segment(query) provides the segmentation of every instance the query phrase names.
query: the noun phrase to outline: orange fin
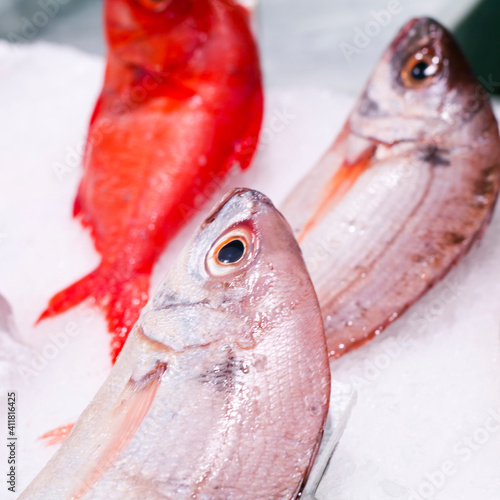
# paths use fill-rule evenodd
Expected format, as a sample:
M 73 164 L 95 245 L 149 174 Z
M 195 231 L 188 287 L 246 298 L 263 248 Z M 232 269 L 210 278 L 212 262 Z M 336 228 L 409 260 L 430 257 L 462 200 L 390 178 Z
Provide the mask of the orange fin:
M 333 206 L 339 203 L 361 175 L 364 172 L 369 168 L 371 159 L 376 149 L 376 144 L 365 149 L 354 162 L 344 162 L 336 172 L 325 187 L 322 198 L 319 201 L 314 212 L 296 239 L 300 243 L 304 238 L 320 221 L 326 212 L 331 210 Z
M 112 362 L 114 363 L 125 342 L 128 334 L 138 318 L 141 310 L 147 301 L 149 285 L 149 275 L 145 273 L 129 274 L 120 272 L 109 266 L 100 265 L 97 269 L 52 297 L 46 310 L 41 314 L 36 323 L 66 311 L 89 298 L 105 311 L 109 329 L 113 336 L 111 347 Z
M 82 208 L 80 200 L 80 188 L 79 188 L 76 195 L 73 206 L 73 217 L 76 217 L 80 215 L 82 211 Z
M 47 432 L 38 438 L 40 440 L 44 440 L 46 445 L 49 446 L 60 444 L 65 441 L 68 436 L 73 428 L 75 423 L 64 425 Z
M 154 369 L 137 382 L 130 378 L 109 414 L 101 424 L 106 428 L 102 430 L 97 454 L 90 465 L 85 471 L 79 486 L 70 498 L 77 499 L 87 493 L 112 465 L 119 456 L 127 447 L 137 431 L 149 410 L 154 399 L 162 377 L 167 367 L 167 363 L 159 362 Z

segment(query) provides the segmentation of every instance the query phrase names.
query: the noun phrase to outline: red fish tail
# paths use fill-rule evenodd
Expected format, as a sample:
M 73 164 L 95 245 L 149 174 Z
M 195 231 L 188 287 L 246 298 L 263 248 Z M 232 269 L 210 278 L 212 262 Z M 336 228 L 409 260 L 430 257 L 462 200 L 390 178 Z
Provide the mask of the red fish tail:
M 149 274 L 130 271 L 119 272 L 112 266 L 101 264 L 97 269 L 52 297 L 46 310 L 41 314 L 36 323 L 66 311 L 87 299 L 98 305 L 105 313 L 109 331 L 113 336 L 111 344 L 111 353 L 113 364 L 121 350 L 130 331 L 139 316 L 141 310 L 148 298 L 149 280 Z

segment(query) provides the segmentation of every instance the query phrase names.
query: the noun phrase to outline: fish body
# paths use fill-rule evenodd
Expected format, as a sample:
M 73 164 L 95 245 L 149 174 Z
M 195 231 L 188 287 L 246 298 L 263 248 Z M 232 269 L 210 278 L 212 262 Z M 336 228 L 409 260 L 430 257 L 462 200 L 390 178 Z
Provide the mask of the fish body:
M 14 322 L 13 310 L 10 304 L 4 296 L 0 293 L 0 331 L 5 332 L 14 337 L 18 337 L 18 332 Z
M 328 409 L 330 385 L 329 365 L 319 305 L 299 249 L 288 224 L 265 196 L 254 191 L 240 189 L 233 192 L 211 214 L 174 264 L 162 285 L 143 310 L 108 378 L 59 450 L 20 498 L 25 499 L 67 498 L 78 499 L 242 499 L 246 498 L 293 499 L 301 492 L 318 449 Z
M 20 380 L 20 370 L 25 366 L 29 366 L 29 362 L 33 354 L 32 350 L 25 345 L 16 324 L 12 307 L 7 299 L 0 293 L 0 389 L 6 392 L 12 392 L 12 389 L 19 386 Z
M 263 102 L 258 52 L 248 25 L 248 11 L 230 0 L 105 0 L 105 17 L 109 50 L 104 85 L 91 119 L 84 158 L 84 171 L 73 211 L 90 230 L 97 250 L 103 258 L 98 269 L 53 297 L 41 318 L 59 314 L 90 296 L 106 313 L 109 329 L 113 333 L 112 354 L 116 357 L 147 299 L 150 275 L 153 265 L 168 242 L 185 222 L 220 186 L 223 178 L 233 167 L 243 169 L 248 167 L 254 152 L 261 124 Z
M 321 160 L 291 193 L 282 207 L 298 239 L 320 301 L 330 355 L 335 358 L 363 344 L 379 333 L 448 272 L 460 259 L 483 232 L 492 214 L 499 188 L 500 145 L 497 124 L 485 92 L 475 77 L 457 43 L 446 29 L 432 19 L 422 18 L 410 21 L 403 27 L 380 61 L 339 136 Z

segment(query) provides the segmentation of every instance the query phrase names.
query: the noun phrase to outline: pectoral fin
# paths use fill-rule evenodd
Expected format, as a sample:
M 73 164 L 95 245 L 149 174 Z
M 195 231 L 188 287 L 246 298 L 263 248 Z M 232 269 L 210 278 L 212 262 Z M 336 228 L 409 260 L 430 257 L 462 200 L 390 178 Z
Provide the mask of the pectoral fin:
M 99 424 L 102 428 L 100 433 L 102 437 L 91 464 L 83 473 L 77 487 L 70 498 L 76 500 L 80 498 L 92 488 L 96 483 L 113 464 L 129 444 L 143 421 L 153 402 L 163 374 L 166 370 L 168 364 L 160 361 L 154 369 L 137 381 L 130 378 L 116 402 L 109 412 L 107 418 L 102 418 Z
M 331 211 L 334 206 L 338 204 L 359 178 L 370 166 L 370 161 L 376 149 L 376 145 L 372 144 L 361 152 L 356 159 L 351 161 L 345 160 L 332 177 L 324 188 L 315 210 L 296 239 L 301 243 L 307 234 L 315 227 L 319 224 L 325 214 Z

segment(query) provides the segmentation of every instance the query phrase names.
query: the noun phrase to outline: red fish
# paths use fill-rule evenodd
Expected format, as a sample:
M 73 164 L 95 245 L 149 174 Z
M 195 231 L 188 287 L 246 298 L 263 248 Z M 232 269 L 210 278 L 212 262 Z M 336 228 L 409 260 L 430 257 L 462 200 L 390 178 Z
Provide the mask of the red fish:
M 233 167 L 247 168 L 253 156 L 262 120 L 263 98 L 258 52 L 249 27 L 249 12 L 231 0 L 107 0 L 105 4 L 106 31 L 109 48 L 104 85 L 91 120 L 84 159 L 84 173 L 74 205 L 74 213 L 90 231 L 102 259 L 98 268 L 53 297 L 39 320 L 64 312 L 89 297 L 105 311 L 112 340 L 112 359 L 116 359 L 130 330 L 147 300 L 152 267 L 167 243 L 202 203 L 208 199 L 206 193 Z

